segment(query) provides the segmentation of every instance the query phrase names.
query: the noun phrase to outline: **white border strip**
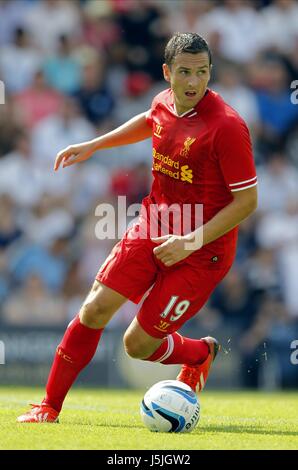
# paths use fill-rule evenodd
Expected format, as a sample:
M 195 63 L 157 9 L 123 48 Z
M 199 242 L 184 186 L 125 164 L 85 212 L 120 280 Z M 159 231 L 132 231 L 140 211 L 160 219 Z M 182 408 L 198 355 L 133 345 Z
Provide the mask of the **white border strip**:
M 251 185 L 240 188 L 235 189 L 231 189 L 231 192 L 235 192 L 243 190 L 256 186 L 258 184 L 257 182 Z
M 176 117 L 181 118 L 185 117 L 188 113 L 192 112 L 198 113 L 195 110 L 195 108 L 192 108 L 180 115 L 176 112 L 176 109 L 174 105 L 172 110 L 171 107 L 164 103 L 163 104 L 167 110 L 168 110 Z M 193 113 L 192 116 L 196 115 Z M 191 116 L 186 116 L 189 117 Z
M 239 182 L 231 184 L 229 184 L 230 187 L 235 186 L 241 185 L 247 183 L 251 182 L 257 179 L 257 176 L 255 176 L 255 177 L 248 180 L 246 180 Z

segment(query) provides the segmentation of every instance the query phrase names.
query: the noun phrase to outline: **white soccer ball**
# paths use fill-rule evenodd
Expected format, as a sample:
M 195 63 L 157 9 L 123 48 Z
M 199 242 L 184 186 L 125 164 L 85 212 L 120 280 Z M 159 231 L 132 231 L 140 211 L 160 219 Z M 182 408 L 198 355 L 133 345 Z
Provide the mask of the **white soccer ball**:
M 142 419 L 145 425 L 150 431 L 157 432 L 191 432 L 199 421 L 200 415 L 200 404 L 196 395 L 188 385 L 176 380 L 165 380 L 157 383 L 150 388 L 145 394 L 140 407 L 140 411 Z

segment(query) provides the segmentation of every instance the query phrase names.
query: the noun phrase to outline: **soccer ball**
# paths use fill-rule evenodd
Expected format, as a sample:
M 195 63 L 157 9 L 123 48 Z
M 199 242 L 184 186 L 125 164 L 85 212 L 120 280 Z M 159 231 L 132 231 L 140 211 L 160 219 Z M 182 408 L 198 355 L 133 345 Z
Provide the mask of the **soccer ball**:
M 196 395 L 188 385 L 176 380 L 165 380 L 157 383 L 150 388 L 146 393 L 141 403 L 140 410 L 142 419 L 145 425 L 150 431 L 157 432 L 191 432 L 194 428 L 199 420 L 200 416 L 200 404 Z

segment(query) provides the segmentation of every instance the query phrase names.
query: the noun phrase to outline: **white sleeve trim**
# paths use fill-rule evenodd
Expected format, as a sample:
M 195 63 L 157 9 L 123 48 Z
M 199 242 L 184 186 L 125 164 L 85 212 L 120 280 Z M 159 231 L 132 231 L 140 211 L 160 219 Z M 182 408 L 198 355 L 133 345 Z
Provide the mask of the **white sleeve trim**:
M 246 180 L 239 182 L 231 184 L 229 184 L 230 187 L 237 186 L 247 183 L 251 182 L 257 179 L 257 176 L 254 177 L 248 180 Z
M 240 191 L 256 186 L 258 184 L 256 181 L 255 183 L 241 188 L 231 189 L 231 192 L 235 192 Z

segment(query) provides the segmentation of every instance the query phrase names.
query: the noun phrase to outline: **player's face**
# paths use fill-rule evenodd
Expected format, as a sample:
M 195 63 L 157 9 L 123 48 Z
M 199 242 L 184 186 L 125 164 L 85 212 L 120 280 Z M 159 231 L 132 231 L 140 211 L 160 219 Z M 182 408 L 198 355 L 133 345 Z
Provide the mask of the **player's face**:
M 165 80 L 169 82 L 173 91 L 176 109 L 178 114 L 182 114 L 195 106 L 205 94 L 210 78 L 210 72 L 211 68 L 209 64 L 209 59 L 207 51 L 195 54 L 187 53 L 182 53 L 176 56 L 170 68 L 165 64 L 163 64 L 163 71 Z

